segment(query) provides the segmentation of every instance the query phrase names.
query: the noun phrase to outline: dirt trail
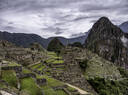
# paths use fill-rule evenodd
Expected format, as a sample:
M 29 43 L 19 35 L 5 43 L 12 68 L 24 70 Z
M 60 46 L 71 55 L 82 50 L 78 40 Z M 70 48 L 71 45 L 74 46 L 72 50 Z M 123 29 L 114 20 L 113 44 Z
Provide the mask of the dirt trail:
M 2 91 L 1 89 L 0 93 L 3 95 L 13 95 L 9 93 L 8 92 L 4 91 Z
M 77 87 L 67 83 L 65 84 L 68 85 L 68 86 L 73 88 L 77 90 L 79 90 L 77 91 L 81 94 L 90 94 L 88 92 L 81 89 Z

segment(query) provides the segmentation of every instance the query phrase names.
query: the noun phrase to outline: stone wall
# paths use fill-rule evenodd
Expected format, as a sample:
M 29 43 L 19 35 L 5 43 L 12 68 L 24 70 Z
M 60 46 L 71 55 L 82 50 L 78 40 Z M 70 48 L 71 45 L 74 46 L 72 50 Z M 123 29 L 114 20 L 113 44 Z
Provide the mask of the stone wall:
M 17 72 L 22 72 L 22 66 L 7 66 L 5 67 L 0 68 L 3 70 L 15 70 Z
M 43 78 L 44 79 L 38 79 L 36 80 L 37 84 L 43 86 L 41 85 L 46 85 L 47 84 L 47 80 Z
M 23 74 L 21 73 L 17 73 L 17 77 L 21 79 L 30 77 L 35 78 L 36 78 L 36 75 L 32 73 Z

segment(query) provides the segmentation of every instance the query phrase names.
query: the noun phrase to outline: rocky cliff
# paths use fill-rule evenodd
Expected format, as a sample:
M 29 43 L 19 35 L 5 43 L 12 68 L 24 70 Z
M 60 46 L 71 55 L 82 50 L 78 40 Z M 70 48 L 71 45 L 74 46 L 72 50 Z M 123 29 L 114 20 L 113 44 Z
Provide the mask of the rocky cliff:
M 127 67 L 128 63 L 128 61 L 127 56 L 128 58 L 127 48 L 125 46 L 127 38 L 124 36 L 126 36 L 124 32 L 121 32 L 123 31 L 112 23 L 111 22 L 108 18 L 104 17 L 101 18 L 95 23 L 90 31 L 90 32 L 87 39 L 86 39 L 85 43 L 85 47 L 102 57 L 110 61 L 119 65 Z

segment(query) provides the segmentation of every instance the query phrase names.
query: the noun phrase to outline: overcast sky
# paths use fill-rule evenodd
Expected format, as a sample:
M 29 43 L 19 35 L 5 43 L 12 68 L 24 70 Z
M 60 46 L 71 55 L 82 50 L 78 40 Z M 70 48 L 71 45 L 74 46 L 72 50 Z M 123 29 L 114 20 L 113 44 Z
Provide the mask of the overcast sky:
M 34 33 L 39 35 L 45 38 L 53 36 L 55 36 L 74 37 L 78 35 L 82 35 L 89 30 L 92 26 L 100 17 L 105 16 L 109 18 L 114 24 L 118 25 L 126 21 L 128 21 L 128 0 L 0 0 L 0 30 L 5 30 L 9 32 L 24 33 Z

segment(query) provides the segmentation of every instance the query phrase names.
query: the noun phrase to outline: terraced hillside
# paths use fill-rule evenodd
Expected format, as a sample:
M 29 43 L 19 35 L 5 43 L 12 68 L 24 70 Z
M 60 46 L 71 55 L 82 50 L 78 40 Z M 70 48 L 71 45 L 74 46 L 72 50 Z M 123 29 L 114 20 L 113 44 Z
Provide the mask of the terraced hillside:
M 1 50 L 0 55 L 1 53 L 0 60 L 0 94 L 5 95 L 5 93 L 10 93 L 10 95 L 99 95 L 110 95 L 111 92 L 112 94 L 113 95 L 127 95 L 127 87 L 128 80 L 127 73 L 121 68 L 119 68 L 114 64 L 102 58 L 86 49 L 79 48 L 75 47 L 67 47 L 60 52 L 60 54 L 56 54 L 55 52 L 50 52 L 45 50 L 41 48 L 41 50 L 37 49 L 34 46 L 34 49 L 30 48 L 27 48 L 17 47 L 14 45 L 7 42 L 2 41 L 0 45 L 1 45 L 0 50 Z
M 13 60 L 17 61 L 19 64 L 28 65 L 36 62 L 39 61 L 44 57 L 45 57 L 45 51 L 43 51 L 39 52 L 37 48 L 37 50 L 31 50 L 30 48 L 26 48 L 18 47 L 6 41 L 1 41 L 0 44 L 0 57 L 5 58 L 3 59 Z
M 14 95 L 85 95 L 89 94 L 88 92 L 81 90 L 78 88 L 72 85 L 67 84 L 62 81 L 58 80 L 52 76 L 55 74 L 57 74 L 61 72 L 64 72 L 65 68 L 64 65 L 64 61 L 62 57 L 53 52 L 47 52 L 46 50 L 42 51 L 43 50 L 39 51 L 38 49 L 31 49 L 27 48 L 17 47 L 14 45 L 5 41 L 3 41 L 0 43 L 1 47 L 0 48 L 1 50 L 0 55 L 1 53 L 0 60 L 0 93 L 3 95 L 7 94 Z
M 83 90 L 90 92 L 88 93 L 93 93 L 95 95 L 97 94 L 90 85 L 89 85 L 84 76 L 82 73 L 81 69 L 78 64 L 74 64 L 75 61 L 73 60 L 75 59 L 71 58 L 72 56 L 73 58 L 73 56 L 72 52 L 69 53 L 71 53 L 69 58 L 69 56 L 61 54 L 66 57 L 58 56 L 56 53 L 52 52 L 48 52 L 47 55 L 48 55 L 46 59 L 46 60 L 43 61 L 43 62 L 36 64 L 35 64 L 28 66 L 30 69 L 40 74 L 45 74 L 49 76 L 51 76 L 58 80 L 65 82 L 63 83 L 68 83 L 80 88 L 85 89 Z M 67 58 L 69 59 L 64 59 Z M 71 59 L 72 59 L 73 59 L 72 61 Z
M 128 80 L 128 73 L 127 73 L 128 71 L 115 65 L 115 64 L 108 61 L 103 58 L 99 57 L 98 55 L 93 53 L 86 49 L 82 49 L 76 48 L 70 47 L 72 48 L 67 48 L 74 53 L 75 59 L 79 65 L 82 70 L 83 74 L 89 83 L 99 95 L 127 95 L 128 93 L 128 84 L 127 86 Z
M 117 66 L 116 66 L 112 63 L 100 57 L 96 54 L 93 53 L 86 49 L 75 48 L 71 47 L 68 47 L 64 49 L 59 57 L 56 53 L 52 52 L 47 52 L 47 56 L 45 61 L 44 59 L 42 62 L 35 64 L 27 66 L 33 71 L 38 73 L 39 74 L 45 74 L 49 76 L 51 76 L 58 80 L 65 82 L 63 83 L 68 83 L 80 88 L 85 89 L 83 90 L 90 92 L 88 93 L 92 93 L 95 95 L 97 94 L 97 91 L 99 93 L 94 86 L 90 80 L 95 79 L 93 80 L 94 82 L 96 78 L 101 78 L 107 81 L 107 80 L 118 81 L 123 80 L 123 79 Z
M 11 94 L 12 95 L 80 95 L 80 93 L 75 89 L 68 86 L 64 83 L 49 76 L 41 74 L 39 74 L 35 72 L 33 72 L 25 67 L 22 66 L 14 62 L 9 62 L 4 60 L 4 64 L 2 61 L 1 69 L 2 69 L 1 73 L 0 86 L 0 92 L 5 91 Z

